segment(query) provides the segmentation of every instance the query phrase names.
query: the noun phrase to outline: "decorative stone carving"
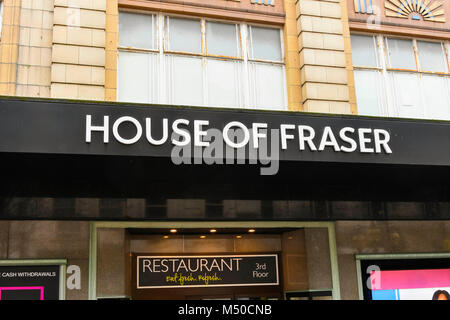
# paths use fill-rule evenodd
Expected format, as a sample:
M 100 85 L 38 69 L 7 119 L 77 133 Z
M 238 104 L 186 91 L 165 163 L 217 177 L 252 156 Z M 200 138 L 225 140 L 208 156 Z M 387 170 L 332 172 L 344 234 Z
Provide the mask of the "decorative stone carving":
M 385 0 L 385 4 L 386 14 L 387 17 L 393 17 L 409 19 L 420 21 L 445 22 L 445 11 L 443 5 L 443 1 L 433 0 Z

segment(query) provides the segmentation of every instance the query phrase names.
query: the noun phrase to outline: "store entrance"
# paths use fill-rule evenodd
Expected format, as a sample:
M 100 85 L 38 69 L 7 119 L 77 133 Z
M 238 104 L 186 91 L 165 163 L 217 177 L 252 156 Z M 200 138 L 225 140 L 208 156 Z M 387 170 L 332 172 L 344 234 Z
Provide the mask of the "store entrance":
M 210 223 L 174 223 L 174 229 L 167 223 L 140 223 L 136 223 L 127 228 L 99 228 L 97 232 L 98 242 L 98 271 L 97 278 L 98 298 L 106 298 L 123 296 L 137 300 L 258 300 L 285 299 L 290 295 L 297 295 L 320 290 L 330 291 L 332 287 L 328 235 L 328 229 L 324 227 L 281 227 L 260 223 L 253 227 L 251 222 L 227 224 L 216 222 L 216 228 L 209 227 Z M 116 281 L 111 281 L 113 273 Z
M 129 230 L 131 283 L 131 298 L 138 300 L 170 300 L 277 300 L 283 298 L 284 279 L 283 262 L 288 256 L 282 252 L 287 250 L 287 244 L 283 244 L 285 237 L 288 242 L 287 234 L 291 240 L 299 229 L 231 229 L 147 230 Z M 297 270 L 306 269 L 303 265 L 296 265 Z M 290 269 L 295 269 L 289 257 Z

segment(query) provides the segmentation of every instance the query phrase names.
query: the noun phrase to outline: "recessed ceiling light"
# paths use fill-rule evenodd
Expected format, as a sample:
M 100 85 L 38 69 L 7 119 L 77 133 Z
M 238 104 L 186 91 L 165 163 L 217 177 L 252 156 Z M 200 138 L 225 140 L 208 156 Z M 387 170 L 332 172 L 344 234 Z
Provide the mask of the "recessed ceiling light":
M 249 233 L 253 233 L 257 230 L 253 229 L 249 229 L 248 231 Z
M 215 229 L 211 229 L 210 232 L 213 233 L 217 232 L 217 230 Z
M 177 229 L 170 229 L 171 234 L 172 233 L 176 233 L 177 231 Z

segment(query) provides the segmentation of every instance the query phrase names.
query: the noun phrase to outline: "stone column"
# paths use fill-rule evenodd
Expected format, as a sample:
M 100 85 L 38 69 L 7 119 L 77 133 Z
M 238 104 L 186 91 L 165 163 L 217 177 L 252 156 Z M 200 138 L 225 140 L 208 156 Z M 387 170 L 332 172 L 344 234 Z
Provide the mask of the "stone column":
M 38 1 L 28 0 L 21 0 L 20 22 L 18 54 L 17 77 L 16 95 L 30 97 L 50 97 L 51 60 L 53 25 L 53 0 L 42 0 Z
M 18 51 L 19 31 L 19 26 L 21 6 L 21 0 L 3 0 L 3 18 L 2 20 L 3 24 L 1 33 L 0 50 L 0 95 L 15 95 L 16 83 Z
M 107 0 L 106 13 L 106 68 L 105 91 L 105 101 L 117 101 L 117 79 L 118 39 L 118 0 Z
M 53 42 L 51 76 L 51 98 L 62 98 L 88 100 L 98 100 L 103 101 L 105 97 L 105 70 L 106 22 L 106 0 L 54 0 Z
M 349 114 L 351 110 L 349 85 L 344 35 L 348 36 L 348 22 L 344 21 L 342 7 L 344 3 L 339 0 L 296 0 L 298 40 L 299 46 L 301 79 L 303 110 L 310 112 Z
M 301 83 L 300 78 L 300 72 L 298 40 L 298 34 L 296 16 L 296 0 L 284 0 L 284 4 L 286 15 L 286 19 L 284 29 L 285 56 L 286 62 L 287 91 L 288 93 L 288 105 L 290 111 L 302 111 Z

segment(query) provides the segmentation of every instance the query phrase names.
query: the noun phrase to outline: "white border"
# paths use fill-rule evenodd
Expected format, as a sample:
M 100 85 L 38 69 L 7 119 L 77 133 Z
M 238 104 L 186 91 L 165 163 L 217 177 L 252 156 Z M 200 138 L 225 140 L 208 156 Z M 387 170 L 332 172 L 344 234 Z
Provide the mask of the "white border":
M 260 255 L 202 255 L 173 255 L 159 256 L 155 255 L 141 256 L 142 255 L 136 256 L 136 289 L 147 289 L 170 288 L 184 288 L 207 287 L 224 287 L 247 286 L 262 286 L 279 285 L 279 273 L 278 254 L 262 254 Z M 276 283 L 266 283 L 248 284 L 244 283 L 234 284 L 221 284 L 199 285 L 193 285 L 161 286 L 139 286 L 139 259 L 142 258 L 175 258 L 212 258 L 235 257 L 275 257 L 276 277 Z

